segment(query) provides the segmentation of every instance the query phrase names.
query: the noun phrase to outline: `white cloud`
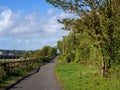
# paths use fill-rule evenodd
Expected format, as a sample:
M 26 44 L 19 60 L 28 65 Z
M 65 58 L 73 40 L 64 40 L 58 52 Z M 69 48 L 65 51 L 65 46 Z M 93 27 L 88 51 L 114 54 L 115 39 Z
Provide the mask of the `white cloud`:
M 49 44 L 50 45 L 55 45 L 57 40 L 62 39 L 60 38 L 64 35 L 67 35 L 67 32 L 61 30 L 62 25 L 57 22 L 57 19 L 61 19 L 65 17 L 74 17 L 74 15 L 70 15 L 62 12 L 63 13 L 55 13 L 53 9 L 50 9 L 47 11 L 48 15 L 52 15 L 51 17 L 47 18 L 46 17 L 41 15 L 40 12 L 34 12 L 27 14 L 29 15 L 23 16 L 21 12 L 22 11 L 13 11 L 10 9 L 6 8 L 2 9 L 0 7 L 0 37 L 2 37 L 7 38 L 3 41 L 5 42 L 1 42 L 2 41 L 0 38 L 0 43 L 0 47 L 6 48 L 6 47 L 10 48 L 15 49 L 18 47 L 21 49 L 38 49 L 38 48 Z M 3 44 L 7 44 L 5 43 L 9 43 L 9 46 L 3 46 Z M 14 47 L 11 46 L 13 45 Z
M 0 15 L 0 31 L 2 31 L 8 27 L 12 24 L 12 20 L 11 22 L 10 17 L 12 13 L 10 10 L 5 10 L 7 11 L 3 11 Z
M 47 23 L 46 21 L 46 24 L 44 28 L 46 32 L 50 33 L 54 33 L 59 32 L 57 31 L 61 29 L 61 23 L 60 25 L 57 21 L 58 18 L 55 16 L 50 18 L 49 18 Z
M 54 13 L 53 9 L 51 8 L 52 9 L 48 9 L 47 14 L 50 15 Z

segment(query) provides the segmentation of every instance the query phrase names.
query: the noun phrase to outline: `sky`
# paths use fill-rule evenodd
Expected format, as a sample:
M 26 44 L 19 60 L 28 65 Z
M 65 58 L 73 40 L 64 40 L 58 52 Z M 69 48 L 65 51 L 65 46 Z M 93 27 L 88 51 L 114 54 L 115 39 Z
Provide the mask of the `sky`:
M 68 17 L 72 18 L 75 15 L 65 13 L 62 10 L 55 8 L 51 5 L 45 2 L 45 0 L 0 0 L 0 49 L 17 50 L 35 50 L 40 49 L 44 46 L 48 46 L 47 45 L 51 46 L 55 46 L 57 45 L 57 41 L 62 39 L 62 36 L 64 36 L 68 35 L 68 32 L 60 29 L 64 26 L 56 21 L 58 20 L 56 19 L 60 19 Z

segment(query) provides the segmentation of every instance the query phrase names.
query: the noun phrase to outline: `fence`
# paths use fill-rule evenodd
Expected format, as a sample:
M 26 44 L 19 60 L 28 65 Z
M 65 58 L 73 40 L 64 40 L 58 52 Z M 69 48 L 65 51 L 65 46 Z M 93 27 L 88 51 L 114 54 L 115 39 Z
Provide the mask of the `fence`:
M 42 60 L 24 60 L 22 61 L 16 61 L 4 62 L 0 62 L 0 77 L 1 77 L 8 74 L 17 69 L 26 67 L 27 66 L 33 65 L 33 64 L 38 62 L 42 62 Z

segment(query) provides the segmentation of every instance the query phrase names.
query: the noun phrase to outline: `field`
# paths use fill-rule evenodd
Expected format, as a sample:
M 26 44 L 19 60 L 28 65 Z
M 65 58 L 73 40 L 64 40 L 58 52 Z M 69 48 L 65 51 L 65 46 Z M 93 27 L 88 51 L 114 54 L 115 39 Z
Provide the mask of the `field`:
M 0 62 L 6 62 L 15 61 L 19 61 L 21 59 L 0 59 Z
M 86 66 L 78 64 L 66 64 L 61 60 L 60 59 L 57 63 L 56 67 L 56 71 L 57 77 L 64 89 L 65 90 L 120 90 L 120 79 L 114 78 L 104 78 L 99 76 L 97 68 L 96 68 L 92 66 Z

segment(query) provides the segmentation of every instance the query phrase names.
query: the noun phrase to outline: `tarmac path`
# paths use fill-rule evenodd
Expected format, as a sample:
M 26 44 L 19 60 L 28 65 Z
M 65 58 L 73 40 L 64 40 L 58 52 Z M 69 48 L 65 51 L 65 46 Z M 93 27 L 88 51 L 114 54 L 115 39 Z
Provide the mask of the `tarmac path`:
M 50 61 L 52 62 L 50 62 L 40 67 L 40 69 L 35 73 L 26 78 L 25 78 L 19 82 L 19 83 L 15 85 L 11 88 L 9 90 L 62 90 L 62 89 L 57 80 L 55 74 L 55 69 L 54 71 L 55 65 L 57 58 L 54 59 Z M 9 89 L 5 89 L 7 90 Z

